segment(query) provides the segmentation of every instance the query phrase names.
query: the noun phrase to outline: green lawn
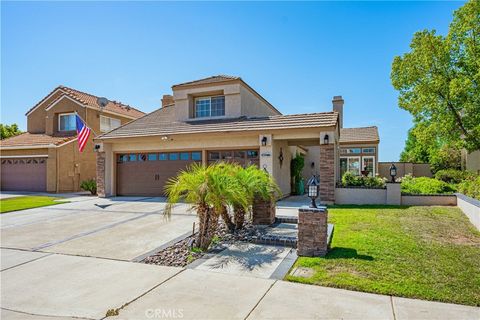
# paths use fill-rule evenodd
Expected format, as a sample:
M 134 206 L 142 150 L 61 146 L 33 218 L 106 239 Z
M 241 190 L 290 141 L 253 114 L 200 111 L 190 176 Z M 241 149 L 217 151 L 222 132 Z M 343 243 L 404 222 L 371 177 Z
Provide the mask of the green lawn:
M 58 204 L 65 203 L 64 201 L 53 201 L 58 199 L 58 198 L 46 196 L 24 196 L 20 197 L 17 197 L 0 200 L 0 213 L 4 213 L 14 211 L 27 209 L 39 207 L 49 206 Z
M 331 250 L 325 258 L 310 258 L 300 257 L 294 266 L 306 268 L 306 277 L 285 276 L 287 280 L 375 293 L 470 305 L 480 306 L 480 233 L 469 222 L 463 213 L 457 207 L 408 207 L 366 206 L 336 206 L 329 209 L 329 222 L 334 223 L 335 227 Z

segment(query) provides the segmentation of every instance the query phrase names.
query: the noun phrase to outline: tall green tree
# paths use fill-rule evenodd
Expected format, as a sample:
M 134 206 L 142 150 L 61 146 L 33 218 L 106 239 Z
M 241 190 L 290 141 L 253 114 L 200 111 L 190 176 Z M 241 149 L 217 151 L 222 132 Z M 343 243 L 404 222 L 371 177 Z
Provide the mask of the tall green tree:
M 411 51 L 401 56 L 395 57 L 392 65 L 391 80 L 393 85 L 399 92 L 399 106 L 412 114 L 416 123 L 428 126 L 430 132 L 435 132 L 436 137 L 440 137 L 446 144 L 464 147 L 470 151 L 480 149 L 480 0 L 470 0 L 462 7 L 456 11 L 447 36 L 437 35 L 435 30 L 427 30 L 416 32 L 410 45 Z
M 5 139 L 22 133 L 23 132 L 19 130 L 18 125 L 14 123 L 15 124 L 9 125 L 0 124 L 0 139 Z

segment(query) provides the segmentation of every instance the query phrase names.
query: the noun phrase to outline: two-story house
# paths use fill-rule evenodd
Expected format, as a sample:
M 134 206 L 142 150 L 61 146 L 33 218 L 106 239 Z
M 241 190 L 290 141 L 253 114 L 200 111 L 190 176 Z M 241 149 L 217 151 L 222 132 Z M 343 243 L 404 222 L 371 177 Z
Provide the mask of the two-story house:
M 214 76 L 172 86 L 173 95 L 164 95 L 161 108 L 143 117 L 97 137 L 95 141 L 99 146 L 97 157 L 97 183 L 99 196 L 126 195 L 162 195 L 166 181 L 193 162 L 207 164 L 218 161 L 234 161 L 243 165 L 254 164 L 273 175 L 285 196 L 290 194 L 290 161 L 295 152 L 300 149 L 306 156 L 308 169 L 320 177 L 320 200 L 325 203 L 334 203 L 335 182 L 339 181 L 346 157 L 347 169 L 360 174 L 358 167 L 365 165 L 371 173 L 375 175 L 377 162 L 376 155 L 379 141 L 376 127 L 366 128 L 342 129 L 343 101 L 340 96 L 333 99 L 333 111 L 307 114 L 282 115 L 275 107 L 239 77 L 225 76 Z M 356 163 L 344 154 L 346 148 L 360 148 L 360 163 Z M 368 138 L 364 131 L 373 132 Z
M 93 146 L 93 137 L 109 131 L 144 115 L 141 111 L 118 102 L 100 99 L 96 96 L 60 85 L 27 112 L 27 132 L 11 138 L 0 141 L 1 173 L 1 190 L 41 191 L 58 192 L 79 191 L 81 181 L 96 178 L 96 158 Z M 91 136 L 83 152 L 79 152 L 76 134 L 75 112 L 79 115 L 92 130 Z

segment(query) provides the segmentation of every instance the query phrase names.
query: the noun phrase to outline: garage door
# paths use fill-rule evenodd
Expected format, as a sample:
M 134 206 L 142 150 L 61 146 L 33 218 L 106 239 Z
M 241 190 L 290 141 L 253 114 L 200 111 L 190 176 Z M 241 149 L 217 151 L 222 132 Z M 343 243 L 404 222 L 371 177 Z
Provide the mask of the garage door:
M 46 191 L 46 158 L 1 158 L 1 190 L 8 191 Z
M 154 196 L 160 196 L 164 194 L 164 187 L 167 181 L 172 177 L 176 176 L 179 171 L 184 169 L 189 165 L 193 163 L 202 163 L 201 151 L 188 152 L 149 153 L 135 153 L 121 154 L 117 155 L 117 195 Z
M 250 150 L 222 150 L 208 151 L 207 154 L 208 164 L 219 162 L 232 162 L 237 163 L 245 167 L 253 165 L 259 166 L 259 151 L 254 149 Z

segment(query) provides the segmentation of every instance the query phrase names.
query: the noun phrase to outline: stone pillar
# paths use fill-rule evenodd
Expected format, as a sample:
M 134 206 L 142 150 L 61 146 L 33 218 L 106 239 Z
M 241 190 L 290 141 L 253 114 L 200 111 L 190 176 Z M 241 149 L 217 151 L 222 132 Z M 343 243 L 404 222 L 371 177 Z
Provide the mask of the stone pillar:
M 335 159 L 334 144 L 320 144 L 320 152 L 319 175 L 320 180 L 319 195 L 321 203 L 329 204 L 333 204 L 335 199 L 334 195 L 335 189 Z
M 327 223 L 328 217 L 328 211 L 326 207 L 313 208 L 303 207 L 299 209 L 298 231 L 297 254 L 300 256 L 325 256 L 328 250 L 328 227 Z
M 386 183 L 387 192 L 386 195 L 386 204 L 389 205 L 401 205 L 401 184 L 399 183 Z
M 105 167 L 106 163 L 105 158 L 105 152 L 97 152 L 96 155 L 96 177 L 97 191 L 97 195 L 100 197 L 105 197 Z
M 270 225 L 275 222 L 275 218 L 276 210 L 275 201 L 267 201 L 259 197 L 255 197 L 254 202 L 252 208 L 252 216 L 253 214 L 252 220 L 254 225 Z

